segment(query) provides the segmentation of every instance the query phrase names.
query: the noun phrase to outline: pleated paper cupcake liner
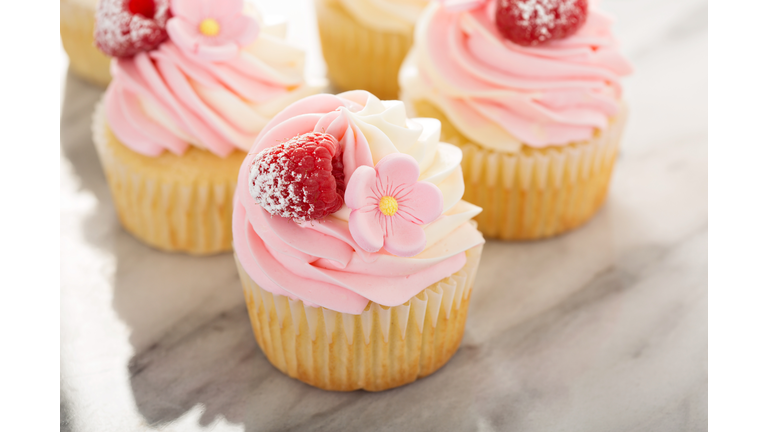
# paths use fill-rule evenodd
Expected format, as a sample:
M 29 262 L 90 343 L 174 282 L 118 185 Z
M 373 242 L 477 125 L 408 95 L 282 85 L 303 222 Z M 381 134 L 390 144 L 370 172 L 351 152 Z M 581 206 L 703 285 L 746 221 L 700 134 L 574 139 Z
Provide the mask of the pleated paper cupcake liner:
M 430 286 L 402 305 L 394 307 L 385 307 L 371 301 L 362 315 L 355 315 L 337 312 L 324 308 L 307 306 L 300 300 L 295 300 L 263 290 L 248 276 L 235 256 L 254 333 L 258 344 L 270 362 L 285 374 L 318 388 L 337 391 L 350 391 L 355 390 L 380 391 L 400 386 L 430 375 L 445 364 L 457 350 L 462 338 L 472 289 L 482 250 L 482 245 L 467 251 L 467 262 L 461 270 Z
M 317 0 L 316 7 L 322 50 L 327 65 L 328 75 L 332 82 L 342 91 L 362 89 L 369 91 L 383 100 L 398 99 L 398 74 L 400 66 L 413 42 L 412 31 L 405 33 L 382 32 L 366 27 L 353 18 L 336 0 Z
M 70 69 L 77 75 L 94 84 L 105 87 L 110 83 L 111 77 L 109 69 L 110 65 L 110 58 L 97 49 L 94 44 L 95 8 L 95 2 L 92 8 L 87 7 L 79 1 L 69 0 L 62 0 L 61 4 L 60 17 L 60 33 L 63 46 L 68 55 L 70 63 Z
M 165 251 L 184 252 L 197 255 L 213 254 L 232 250 L 232 204 L 238 172 L 245 155 L 243 151 L 236 151 L 226 158 L 221 158 L 209 152 L 192 147 L 182 156 L 176 156 L 167 151 L 158 157 L 148 157 L 134 152 L 119 142 L 107 125 L 103 99 L 96 108 L 93 121 L 93 137 L 112 195 L 119 219 L 125 229 L 146 244 Z
M 626 107 L 611 121 L 608 129 L 596 133 L 593 139 L 564 146 L 539 149 L 526 146 L 518 153 L 506 153 L 484 148 L 461 135 L 442 112 L 426 101 L 415 101 L 413 106 L 419 116 L 438 118 L 443 124 L 442 140 L 458 146 L 463 150 L 462 168 L 464 173 L 465 191 L 463 199 L 484 209 L 476 218 L 479 230 L 487 237 L 508 240 L 534 240 L 553 236 L 573 229 L 587 222 L 602 205 L 606 197 L 626 118 Z

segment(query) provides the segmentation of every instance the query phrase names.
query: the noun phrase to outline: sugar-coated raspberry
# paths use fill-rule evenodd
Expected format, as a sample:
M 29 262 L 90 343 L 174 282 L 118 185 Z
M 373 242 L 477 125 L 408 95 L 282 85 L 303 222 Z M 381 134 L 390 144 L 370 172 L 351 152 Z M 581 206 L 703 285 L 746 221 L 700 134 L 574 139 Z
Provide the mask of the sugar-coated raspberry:
M 165 28 L 166 23 L 170 16 L 169 0 L 100 0 L 98 5 L 96 25 L 94 34 L 96 46 L 107 55 L 115 57 L 130 57 L 140 52 L 152 50 L 168 38 Z
M 254 200 L 272 215 L 288 218 L 301 222 L 319 219 L 339 210 L 343 206 L 344 186 L 344 177 L 341 150 L 337 139 L 329 134 L 315 132 L 297 136 L 276 146 L 263 150 L 254 158 L 250 171 L 249 191 Z
M 551 40 L 563 39 L 575 33 L 586 21 L 588 5 L 587 0 L 498 0 L 496 12 L 496 26 L 502 35 L 516 44 L 526 46 L 532 46 L 541 44 Z

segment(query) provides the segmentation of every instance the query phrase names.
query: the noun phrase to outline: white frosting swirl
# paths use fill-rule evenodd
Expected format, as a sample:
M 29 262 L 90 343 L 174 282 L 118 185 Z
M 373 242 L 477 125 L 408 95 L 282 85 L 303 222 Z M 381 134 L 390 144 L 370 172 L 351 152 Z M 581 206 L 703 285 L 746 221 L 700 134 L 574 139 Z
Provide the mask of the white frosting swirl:
M 443 212 L 448 211 L 460 201 L 464 191 L 464 185 L 461 173 L 462 152 L 457 147 L 444 143 L 440 143 L 441 124 L 438 120 L 430 118 L 407 118 L 404 104 L 400 101 L 382 101 L 368 93 L 348 92 L 338 95 L 343 98 L 351 98 L 363 93 L 368 97 L 361 111 L 355 112 L 345 109 L 351 120 L 362 132 L 367 141 L 375 164 L 385 156 L 394 152 L 404 153 L 414 157 L 419 164 L 420 174 L 419 181 L 427 181 L 436 185 L 443 192 L 444 204 Z M 336 216 L 346 220 L 346 215 L 337 214 Z M 349 180 L 352 171 L 350 170 L 345 180 Z M 480 209 L 474 206 L 478 214 Z M 465 219 L 469 220 L 474 214 Z

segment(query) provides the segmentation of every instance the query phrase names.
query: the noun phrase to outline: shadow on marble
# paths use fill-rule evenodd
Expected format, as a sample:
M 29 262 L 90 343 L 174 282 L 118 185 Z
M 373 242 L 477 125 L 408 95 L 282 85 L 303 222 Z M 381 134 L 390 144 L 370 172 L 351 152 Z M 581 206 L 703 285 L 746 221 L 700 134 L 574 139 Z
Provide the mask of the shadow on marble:
M 483 266 L 473 297 L 467 334 L 464 343 L 455 356 L 443 369 L 432 376 L 405 387 L 381 393 L 331 393 L 313 388 L 283 375 L 268 362 L 255 343 L 234 271 L 212 295 L 237 295 L 234 307 L 210 307 L 216 298 L 206 298 L 190 313 L 166 324 L 161 335 L 147 320 L 154 321 L 181 292 L 205 273 L 189 266 L 189 279 L 150 280 L 152 275 L 170 274 L 168 266 L 184 267 L 184 260 L 172 264 L 174 256 L 152 251 L 151 258 L 133 263 L 130 268 L 119 263 L 115 278 L 115 309 L 132 329 L 131 342 L 137 350 L 129 365 L 131 385 L 138 410 L 150 425 L 169 424 L 196 407 L 204 410 L 198 422 L 207 427 L 222 419 L 244 426 L 246 431 L 295 429 L 303 430 L 351 428 L 370 429 L 374 420 L 378 430 L 430 430 L 435 415 L 456 426 L 458 431 L 475 429 L 479 412 L 466 412 L 481 406 L 484 395 L 501 381 L 510 383 L 524 379 L 505 366 L 510 362 L 523 361 L 528 355 L 525 345 L 538 338 L 531 330 L 530 318 L 547 309 L 556 308 L 548 314 L 562 316 L 558 306 L 572 296 L 578 297 L 571 308 L 604 296 L 603 291 L 622 290 L 615 287 L 618 278 L 611 275 L 597 279 L 586 286 L 587 292 L 598 291 L 595 296 L 565 290 L 557 283 L 533 292 L 526 283 L 500 287 L 492 281 L 516 279 L 539 260 L 561 251 L 575 249 L 565 256 L 578 256 L 589 248 L 610 249 L 610 224 L 601 217 L 573 235 L 541 243 L 529 253 L 526 246 L 492 242 L 487 246 L 491 256 L 531 257 L 519 266 L 499 266 L 492 260 Z M 484 304 L 483 298 L 497 294 L 502 289 L 511 302 L 528 305 L 522 310 L 504 307 L 500 313 Z M 527 398 L 516 385 L 511 385 L 505 398 Z M 538 318 L 536 328 L 547 328 L 549 320 Z M 366 416 L 355 420 L 352 414 L 358 410 L 367 410 Z M 468 336 L 473 333 L 488 329 L 481 339 Z M 147 278 L 147 284 L 138 289 L 137 280 Z M 151 293 L 152 299 L 142 298 L 140 291 Z M 586 358 L 579 363 L 587 366 L 592 359 Z M 518 335 L 517 326 L 523 326 L 523 336 Z M 220 263 L 211 261 L 211 272 Z M 157 308 L 150 306 L 153 302 L 165 305 Z M 492 270 L 506 268 L 500 275 Z M 429 405 L 417 402 L 433 399 Z M 491 336 L 494 343 L 486 343 Z
M 104 89 L 90 84 L 68 71 L 65 82 L 64 97 L 61 111 L 60 128 L 60 146 L 63 159 L 67 160 L 71 165 L 80 189 L 89 190 L 97 199 L 97 209 L 82 224 L 89 229 L 84 230 L 87 240 L 96 246 L 103 248 L 106 244 L 109 232 L 114 231 L 114 226 L 109 221 L 115 220 L 115 214 L 102 168 L 92 141 L 91 124 L 91 118 L 96 104 L 103 94 Z
M 222 419 L 244 426 L 246 431 L 370 429 L 383 430 L 443 430 L 446 424 L 458 430 L 507 430 L 545 424 L 557 428 L 564 421 L 546 417 L 559 410 L 580 424 L 602 418 L 589 412 L 592 398 L 604 398 L 610 393 L 594 386 L 612 388 L 618 399 L 603 402 L 614 410 L 625 410 L 632 399 L 631 382 L 639 377 L 622 366 L 667 356 L 669 332 L 701 317 L 683 313 L 689 306 L 669 282 L 653 284 L 653 279 L 674 279 L 694 256 L 694 282 L 683 286 L 701 287 L 705 260 L 706 228 L 694 232 L 674 246 L 649 244 L 617 255 L 613 248 L 611 214 L 618 210 L 611 203 L 594 221 L 574 233 L 532 245 L 489 242 L 473 296 L 465 340 L 454 358 L 433 376 L 401 388 L 379 393 L 332 393 L 318 390 L 283 375 L 269 364 L 254 342 L 245 308 L 240 304 L 214 314 L 184 316 L 152 344 L 137 351 L 129 366 L 133 392 L 139 412 L 153 425 L 168 424 L 197 406 L 203 410 L 199 423 L 209 427 Z M 676 424 L 682 430 L 701 421 L 701 369 L 695 369 L 689 378 L 691 396 L 683 401 L 691 406 L 668 413 L 653 410 L 640 413 L 639 424 Z M 136 289 L 118 273 L 115 288 L 115 307 L 133 328 L 132 341 L 145 314 L 130 315 L 124 305 Z M 702 355 L 701 345 L 675 353 L 672 364 L 678 367 Z M 181 289 L 160 283 L 153 290 L 171 292 Z M 223 287 L 240 295 L 236 280 L 231 280 Z M 558 256 L 557 271 L 540 272 Z M 156 272 L 153 261 L 142 264 L 141 271 Z M 663 379 L 655 387 L 664 401 Z M 653 374 L 648 365 L 640 374 Z M 634 414 L 621 412 L 625 421 Z
M 70 404 L 68 399 L 64 392 L 60 390 L 60 432 L 72 432 L 72 419 L 73 415 L 71 411 Z M 63 388 L 63 383 L 59 386 Z
M 170 423 L 195 407 L 203 408 L 200 424 L 207 427 L 222 419 L 244 426 L 246 431 L 269 430 L 338 430 L 342 428 L 368 430 L 441 430 L 447 423 L 459 430 L 474 430 L 483 422 L 506 431 L 531 421 L 529 414 L 544 405 L 574 403 L 573 380 L 598 372 L 616 346 L 615 324 L 625 319 L 621 295 L 637 284 L 644 270 L 664 258 L 664 250 L 653 248 L 617 260 L 617 265 L 565 290 L 558 284 L 542 284 L 537 291 L 524 284 L 496 285 L 487 276 L 479 281 L 473 296 L 466 338 L 455 357 L 435 375 L 410 385 L 381 393 L 331 393 L 316 389 L 285 376 L 270 365 L 254 342 L 245 309 L 240 305 L 205 319 L 188 317 L 130 360 L 131 385 L 139 411 L 151 425 Z M 604 247 L 610 242 L 607 226 L 598 220 L 581 231 L 542 243 L 538 251 L 531 251 L 532 261 L 508 267 L 495 277 L 507 278 L 522 273 L 541 256 L 578 256 L 599 245 L 581 237 L 605 238 Z M 496 256 L 528 256 L 522 246 L 490 241 L 487 251 Z M 522 310 L 506 307 L 497 312 L 487 305 L 499 298 L 500 290 L 511 300 L 527 306 Z M 643 355 L 649 343 L 633 344 L 621 354 L 633 359 Z M 491 261 L 483 265 L 480 272 L 489 274 L 498 267 Z M 116 309 L 121 306 L 120 283 L 116 284 Z M 434 418 L 439 418 L 441 427 L 435 427 Z

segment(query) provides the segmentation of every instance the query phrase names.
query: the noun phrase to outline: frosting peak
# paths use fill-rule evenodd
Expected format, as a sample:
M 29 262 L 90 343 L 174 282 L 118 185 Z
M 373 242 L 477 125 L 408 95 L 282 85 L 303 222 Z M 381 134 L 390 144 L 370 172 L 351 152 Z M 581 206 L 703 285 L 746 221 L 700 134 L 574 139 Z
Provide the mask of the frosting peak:
M 109 125 L 121 142 L 136 152 L 154 157 L 168 150 L 176 154 L 183 154 L 190 144 L 224 157 L 236 149 L 247 151 L 270 118 L 290 103 L 322 89 L 324 82 L 308 84 L 303 80 L 304 52 L 283 40 L 285 27 L 282 23 L 266 25 L 256 11 L 243 6 L 243 0 L 214 0 L 193 0 L 173 0 L 170 5 L 174 15 L 168 22 L 167 28 L 170 38 L 155 49 L 131 57 L 114 59 L 111 68 L 113 79 L 106 96 L 106 108 Z M 203 34 L 202 23 L 209 19 L 215 21 L 218 27 L 215 37 Z M 214 31 L 209 22 L 206 31 Z
M 456 147 L 439 142 L 440 122 L 432 119 L 407 119 L 402 101 L 381 101 L 368 92 L 355 91 L 337 95 L 316 95 L 298 101 L 277 115 L 264 129 L 242 165 L 235 200 L 233 227 L 237 256 L 247 273 L 265 290 L 336 311 L 355 314 L 361 313 L 370 300 L 390 307 L 402 304 L 429 285 L 459 270 L 466 261 L 465 251 L 483 242 L 482 236 L 469 221 L 481 209 L 460 200 L 464 190 L 461 169 L 461 151 Z M 318 220 L 296 223 L 289 219 L 271 216 L 252 199 L 248 187 L 251 164 L 260 152 L 298 135 L 318 132 L 333 135 L 341 147 L 347 202 L 338 212 Z M 394 189 L 370 202 L 367 193 L 377 187 L 376 180 L 383 173 L 399 182 Z M 377 226 L 386 211 L 403 217 L 398 233 L 387 242 L 387 227 Z M 398 203 L 387 202 L 382 204 L 384 197 L 393 198 Z
M 500 34 L 494 23 L 495 2 L 488 2 L 485 6 L 458 12 L 435 3 L 428 7 L 417 26 L 414 46 L 406 59 L 399 78 L 405 100 L 426 100 L 439 107 L 463 134 L 479 144 L 500 151 L 517 152 L 523 144 L 534 147 L 561 145 L 591 138 L 595 130 L 605 128 L 610 117 L 618 113 L 621 95 L 620 77 L 631 72 L 630 64 L 618 53 L 616 42 L 610 31 L 611 20 L 603 13 L 593 8 L 589 10 L 585 24 L 573 36 L 531 47 L 514 44 Z

